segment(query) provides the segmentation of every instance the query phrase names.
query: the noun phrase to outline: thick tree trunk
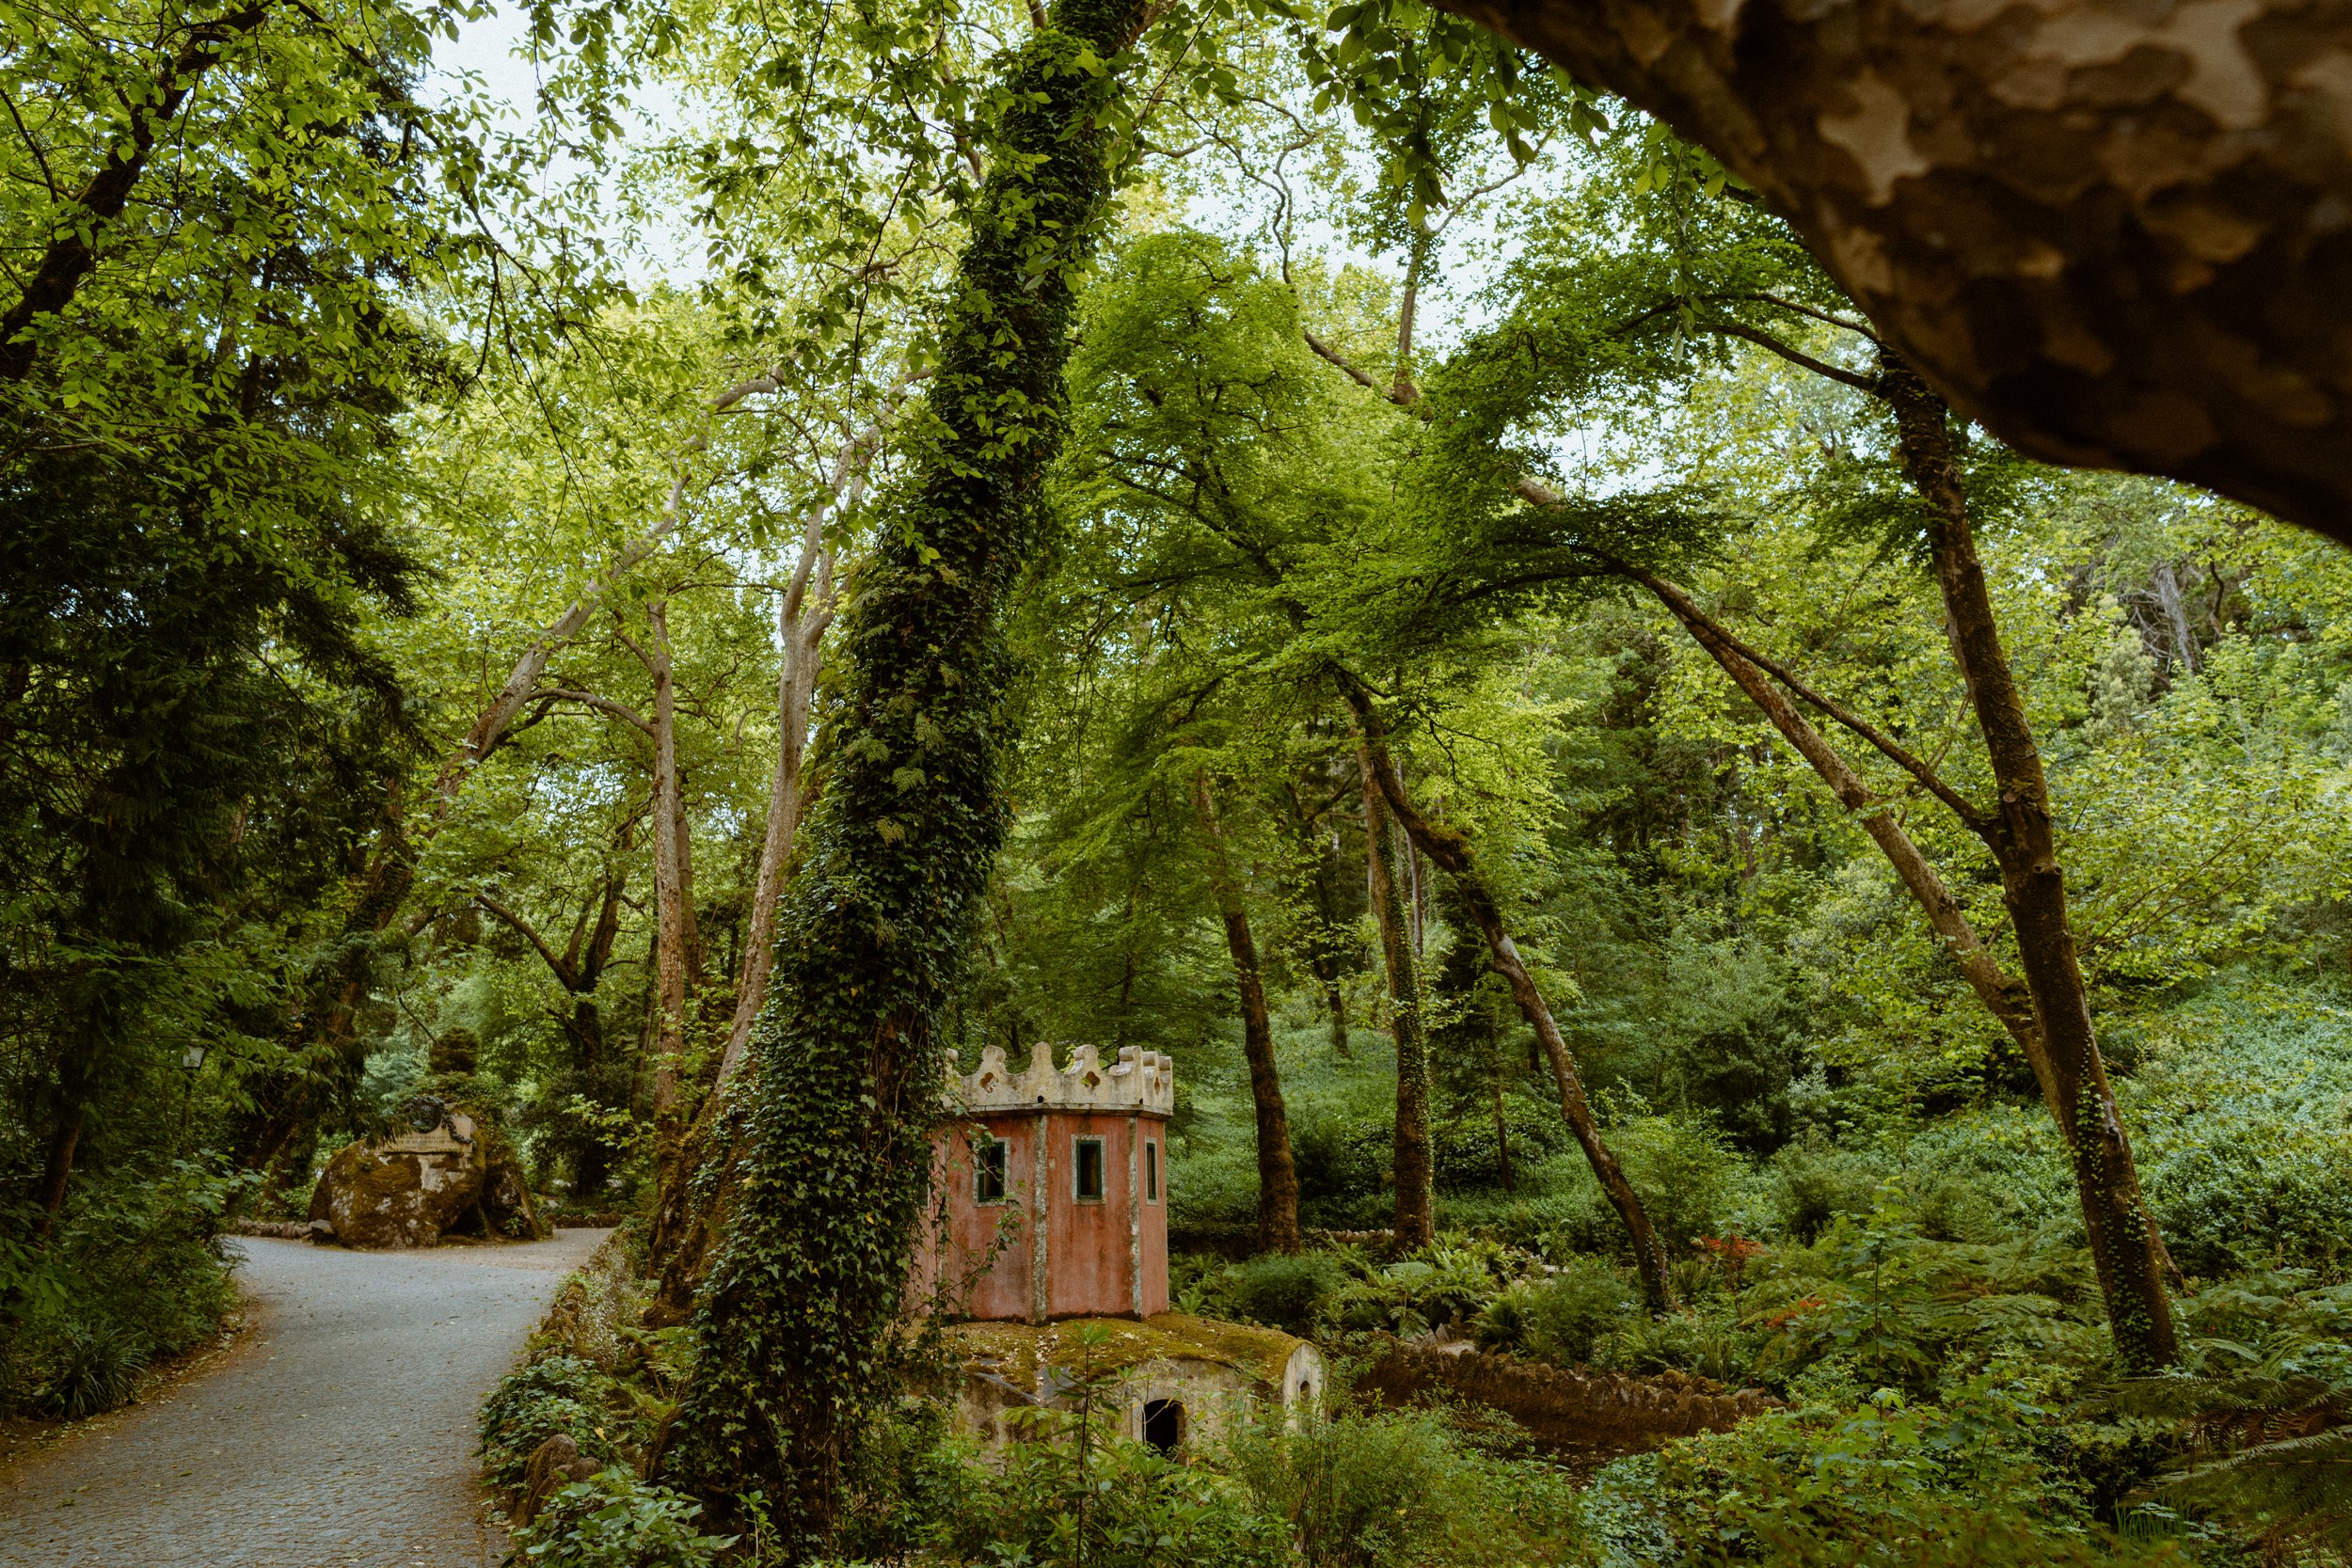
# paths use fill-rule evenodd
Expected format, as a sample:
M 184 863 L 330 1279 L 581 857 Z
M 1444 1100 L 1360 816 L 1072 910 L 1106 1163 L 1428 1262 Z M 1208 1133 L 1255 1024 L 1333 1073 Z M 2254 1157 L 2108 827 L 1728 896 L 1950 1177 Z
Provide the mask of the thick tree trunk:
M 2142 1371 L 2171 1365 L 2179 1354 L 2164 1277 L 2165 1255 L 2105 1072 L 2075 949 L 2042 763 L 1999 632 L 1951 445 L 1946 406 L 1907 366 L 1889 358 L 1882 370 L 1881 394 L 1896 413 L 1905 473 L 1930 507 L 1930 553 L 1947 615 L 1947 629 L 1998 787 L 1998 810 L 1985 835 L 2001 868 L 2004 895 L 2048 1063 L 2053 1112 L 2068 1137 L 2089 1236 L 2119 1353 L 2128 1367 Z
M 1297 1182 L 1266 999 L 1255 942 L 1205 773 L 1194 774 L 1193 805 L 1206 853 L 1210 884 L 1221 918 L 1234 972 L 1244 1027 L 1244 1047 L 1256 1121 L 1256 1160 L 1259 1183 L 1258 1246 L 1262 1252 L 1295 1253 L 1300 1250 Z
M 2343 303 L 2352 283 L 2352 7 L 2340 0 L 2185 0 L 2137 8 L 2106 0 L 2043 0 L 2030 8 L 1876 0 L 1834 7 L 1711 0 L 1439 0 L 1659 117 L 1708 149 L 1790 224 L 1881 331 L 1956 406 L 2027 453 L 2055 463 L 2125 467 L 2189 480 L 2352 543 L 2352 355 Z
M 774 1008 L 753 1034 L 737 1202 L 697 1302 L 695 1368 L 661 1468 L 698 1494 L 725 1525 L 747 1491 L 763 1491 L 779 1550 L 796 1560 L 828 1554 L 860 1431 L 898 1388 L 898 1323 L 918 1226 L 928 1210 L 947 1053 L 940 1034 L 1007 818 L 999 776 L 1006 659 L 1000 616 L 1035 543 L 1045 478 L 1059 448 L 1076 280 L 1097 240 L 1111 194 L 1110 128 L 1120 80 L 1094 62 L 1122 59 L 1147 20 L 1143 0 L 1056 0 L 1034 39 L 1008 57 L 991 164 L 966 213 L 969 236 L 944 304 L 932 429 L 895 498 L 845 618 L 838 748 L 779 918 Z
M 1417 960 L 1392 868 L 1393 846 L 1370 752 L 1359 742 L 1359 758 L 1363 776 L 1368 894 L 1379 935 L 1391 1004 L 1397 1085 L 1392 1153 L 1394 1242 L 1399 1252 L 1427 1246 L 1434 1239 L 1434 1167 L 1428 1122 L 1428 1054 L 1422 1010 Z
M 1492 967 L 1503 977 L 1542 1048 L 1553 1074 L 1562 1113 L 1625 1228 L 1651 1310 L 1664 1312 L 1675 1306 L 1664 1253 L 1642 1202 L 1599 1132 L 1582 1087 L 1573 1055 L 1507 930 L 1499 903 L 1477 869 L 1466 836 L 1428 821 L 1413 804 L 1390 756 L 1385 723 L 1360 683 L 1343 673 L 1341 688 L 1359 721 L 1368 811 L 1384 799 L 1415 844 L 1454 879 L 1467 910 L 1486 943 Z

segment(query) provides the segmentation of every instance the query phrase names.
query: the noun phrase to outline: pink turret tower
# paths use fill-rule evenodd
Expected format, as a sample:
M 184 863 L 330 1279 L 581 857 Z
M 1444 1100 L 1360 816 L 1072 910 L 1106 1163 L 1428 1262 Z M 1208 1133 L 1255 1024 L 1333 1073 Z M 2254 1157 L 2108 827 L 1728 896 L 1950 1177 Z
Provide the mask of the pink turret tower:
M 948 1282 L 948 1310 L 980 1320 L 1042 1322 L 1077 1317 L 1150 1318 L 1168 1309 L 1166 1123 L 1173 1108 L 1173 1063 L 1163 1054 L 1128 1046 L 1106 1067 L 1092 1045 L 1077 1045 L 1058 1070 L 1050 1047 L 1041 1043 L 1021 1073 L 1009 1069 L 1001 1047 L 986 1047 L 977 1070 L 965 1075 L 951 1056 L 946 1091 L 953 1117 L 940 1143 L 941 1225 L 926 1237 L 916 1264 L 915 1287 L 927 1293 Z

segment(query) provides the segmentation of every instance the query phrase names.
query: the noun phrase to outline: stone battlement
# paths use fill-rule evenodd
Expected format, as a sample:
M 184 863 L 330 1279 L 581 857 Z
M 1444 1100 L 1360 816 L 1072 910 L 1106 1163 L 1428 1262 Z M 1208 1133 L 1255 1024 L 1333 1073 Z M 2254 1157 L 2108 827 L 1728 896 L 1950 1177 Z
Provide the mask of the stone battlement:
M 948 1053 L 946 1091 L 949 1101 L 968 1113 L 1035 1111 L 1103 1112 L 1164 1117 L 1173 1114 L 1174 1102 L 1173 1061 L 1168 1055 L 1131 1046 L 1120 1049 L 1117 1062 L 1104 1065 L 1094 1045 L 1083 1043 L 1069 1048 L 1068 1066 L 1057 1069 L 1051 1043 L 1040 1043 L 1032 1052 L 1027 1067 L 1017 1073 L 1009 1068 L 1003 1048 L 992 1044 L 983 1050 L 978 1069 L 964 1074 L 955 1053 Z

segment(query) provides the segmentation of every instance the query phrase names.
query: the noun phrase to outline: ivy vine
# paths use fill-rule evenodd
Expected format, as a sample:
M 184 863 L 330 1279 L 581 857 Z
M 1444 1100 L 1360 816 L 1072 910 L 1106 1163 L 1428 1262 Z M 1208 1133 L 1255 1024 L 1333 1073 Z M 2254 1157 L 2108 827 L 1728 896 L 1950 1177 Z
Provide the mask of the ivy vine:
M 807 828 L 807 857 L 780 911 L 774 997 L 754 1038 L 755 1076 L 728 1227 L 695 1308 L 696 1373 L 668 1443 L 664 1469 L 726 1517 L 739 1496 L 762 1491 L 772 1522 L 803 1552 L 829 1539 L 861 1432 L 899 1384 L 897 1331 L 914 1237 L 926 1202 L 945 1050 L 940 1022 L 1007 817 L 1000 783 L 1001 698 L 1009 671 L 1000 626 L 1004 605 L 1041 532 L 1043 479 L 1063 437 L 1067 361 L 1077 281 L 1097 241 L 1111 191 L 1120 62 L 1145 19 L 1141 0 L 1059 0 L 1034 37 L 1010 57 L 993 101 L 992 165 L 975 201 L 929 401 L 933 420 L 904 483 L 885 504 L 882 543 L 859 578 L 842 626 L 848 697 L 833 735 L 830 783 Z

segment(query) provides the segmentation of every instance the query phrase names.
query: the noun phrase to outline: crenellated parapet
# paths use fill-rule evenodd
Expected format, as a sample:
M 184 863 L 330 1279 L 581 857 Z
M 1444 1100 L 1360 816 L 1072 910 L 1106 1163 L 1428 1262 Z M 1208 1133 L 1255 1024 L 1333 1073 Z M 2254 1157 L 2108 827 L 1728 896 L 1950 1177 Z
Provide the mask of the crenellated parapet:
M 977 1069 L 965 1074 L 955 1053 L 948 1053 L 946 1091 L 948 1100 L 966 1113 L 1041 1111 L 1102 1112 L 1168 1117 L 1174 1109 L 1173 1059 L 1161 1053 L 1131 1046 L 1121 1048 L 1115 1062 L 1104 1065 L 1095 1045 L 1083 1043 L 1069 1047 L 1067 1065 L 1057 1069 L 1051 1044 L 1039 1043 L 1024 1069 L 1010 1069 L 1001 1046 L 986 1046 Z

